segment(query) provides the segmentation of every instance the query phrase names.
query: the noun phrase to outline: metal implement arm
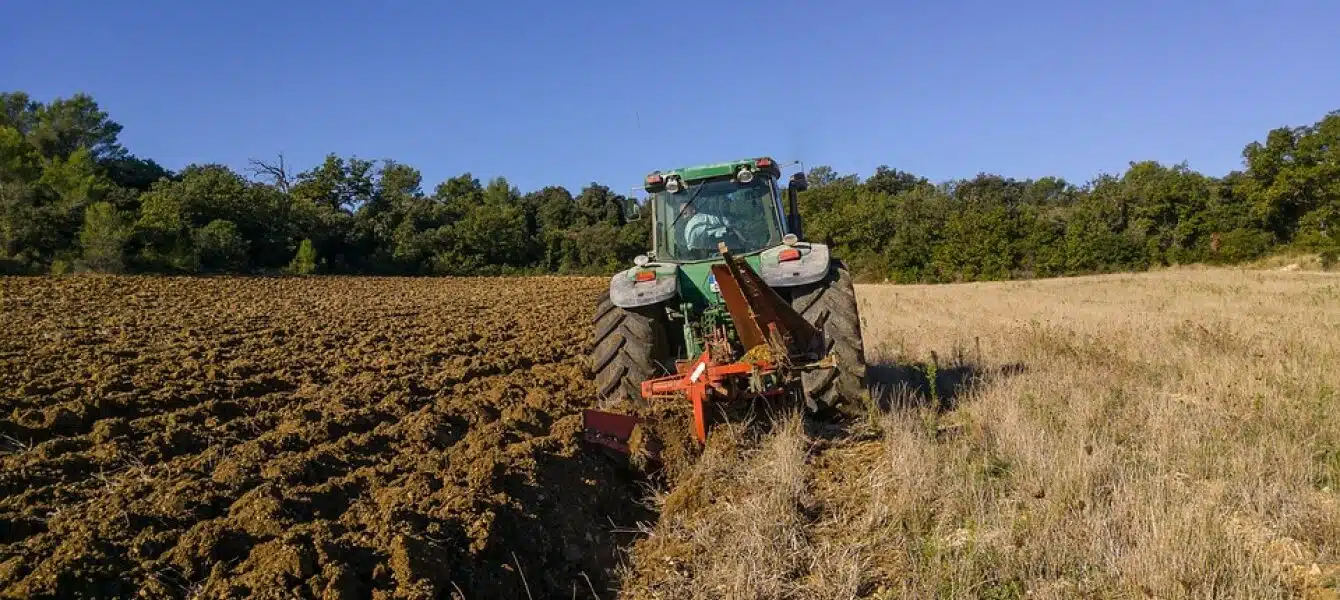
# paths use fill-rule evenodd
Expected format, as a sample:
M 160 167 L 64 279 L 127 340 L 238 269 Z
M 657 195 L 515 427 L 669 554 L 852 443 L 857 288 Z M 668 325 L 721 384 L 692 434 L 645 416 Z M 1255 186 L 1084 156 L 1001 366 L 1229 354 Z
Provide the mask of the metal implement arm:
M 760 345 L 769 343 L 766 333 L 775 328 L 781 335 L 786 346 L 777 350 L 788 356 L 811 351 L 818 334 L 817 330 L 799 314 L 754 272 L 745 260 L 733 257 L 723 243 L 719 249 L 725 259 L 725 263 L 711 266 L 712 270 L 746 353 Z

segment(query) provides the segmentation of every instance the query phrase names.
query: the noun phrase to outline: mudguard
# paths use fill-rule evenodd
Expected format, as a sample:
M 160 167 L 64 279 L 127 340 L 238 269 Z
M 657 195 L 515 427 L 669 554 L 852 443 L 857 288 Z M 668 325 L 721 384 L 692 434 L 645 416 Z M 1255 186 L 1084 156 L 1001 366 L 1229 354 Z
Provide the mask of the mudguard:
M 650 305 L 676 297 L 678 290 L 678 267 L 672 264 L 648 264 L 643 267 L 634 267 L 614 275 L 610 283 L 610 300 L 616 306 L 622 308 L 630 308 Z M 657 278 L 653 281 L 639 282 L 635 280 L 636 272 L 654 269 Z
M 800 242 L 790 247 L 799 250 L 801 255 L 799 259 L 783 262 L 779 261 L 779 254 L 789 246 L 781 246 L 769 249 L 760 255 L 759 275 L 769 286 L 774 288 L 798 286 L 818 282 L 828 275 L 831 257 L 828 246 L 824 244 Z

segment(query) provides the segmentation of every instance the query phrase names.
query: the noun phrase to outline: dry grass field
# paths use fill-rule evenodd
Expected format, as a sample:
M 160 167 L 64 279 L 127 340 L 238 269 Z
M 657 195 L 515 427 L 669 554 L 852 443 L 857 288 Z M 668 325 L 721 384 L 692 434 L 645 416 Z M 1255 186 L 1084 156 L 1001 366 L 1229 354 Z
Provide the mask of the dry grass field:
M 653 500 L 661 519 L 635 547 L 623 581 L 625 598 L 1095 598 L 1335 598 L 1340 574 L 1340 276 L 1299 272 L 1176 270 L 1148 274 L 940 286 L 868 286 L 858 289 L 877 395 L 887 409 L 864 425 L 833 432 L 782 414 L 768 433 L 740 425 L 720 427 L 696 470 Z

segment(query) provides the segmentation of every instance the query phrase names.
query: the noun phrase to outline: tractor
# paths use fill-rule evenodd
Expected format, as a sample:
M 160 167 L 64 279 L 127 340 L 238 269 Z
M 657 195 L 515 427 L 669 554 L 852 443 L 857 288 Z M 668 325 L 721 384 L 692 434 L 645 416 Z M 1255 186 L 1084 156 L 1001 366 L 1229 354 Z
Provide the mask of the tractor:
M 664 400 L 693 403 L 693 435 L 700 445 L 706 441 L 709 403 L 764 397 L 789 397 L 803 402 L 811 412 L 861 413 L 868 401 L 860 317 L 850 274 L 825 244 L 804 241 L 796 194 L 808 187 L 803 171 L 791 175 L 783 195 L 781 166 L 768 156 L 649 173 L 644 180 L 645 200 L 630 200 L 629 211 L 636 219 L 650 211 L 652 249 L 634 258 L 632 267 L 613 275 L 595 310 L 588 366 L 604 401 L 640 409 Z M 626 453 L 641 417 L 591 408 L 582 413 L 586 440 Z

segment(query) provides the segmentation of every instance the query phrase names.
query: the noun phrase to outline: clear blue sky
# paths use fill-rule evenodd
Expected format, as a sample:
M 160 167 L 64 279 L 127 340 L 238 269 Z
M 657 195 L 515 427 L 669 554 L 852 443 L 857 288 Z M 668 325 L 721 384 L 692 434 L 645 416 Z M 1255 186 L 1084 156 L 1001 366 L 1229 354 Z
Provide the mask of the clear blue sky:
M 1132 158 L 1188 163 L 1215 175 L 1241 166 L 1240 149 L 1275 126 L 1309 124 L 1340 105 L 1340 1 L 990 1 L 664 2 L 307 2 L 217 1 L 109 2 L 45 0 L 9 4 L 0 27 L 0 89 L 27 91 L 42 100 L 87 91 L 126 128 L 121 139 L 131 151 L 177 169 L 191 162 L 219 162 L 241 168 L 249 158 L 285 153 L 292 164 L 309 168 L 328 152 L 403 161 L 423 170 L 426 188 L 467 170 L 484 180 L 502 174 L 525 192 L 550 183 L 578 188 L 595 180 L 625 192 L 653 169 L 760 154 L 868 175 L 881 163 L 939 180 L 989 171 L 1022 178 L 1056 174 L 1080 183 L 1101 172 L 1119 172 Z

